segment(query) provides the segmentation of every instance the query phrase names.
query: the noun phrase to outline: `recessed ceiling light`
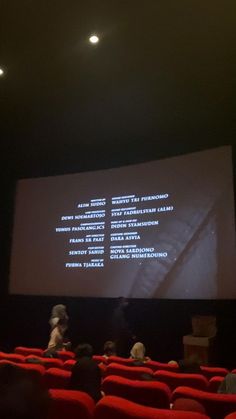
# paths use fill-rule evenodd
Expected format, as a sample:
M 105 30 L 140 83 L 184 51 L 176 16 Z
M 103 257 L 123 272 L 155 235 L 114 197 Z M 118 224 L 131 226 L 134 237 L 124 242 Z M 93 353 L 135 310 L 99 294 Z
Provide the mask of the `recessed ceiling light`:
M 4 75 L 4 71 L 1 67 L 0 69 L 0 76 L 3 76 Z
M 95 44 L 97 44 L 99 41 L 99 39 L 97 35 L 91 35 L 89 38 L 90 43 Z

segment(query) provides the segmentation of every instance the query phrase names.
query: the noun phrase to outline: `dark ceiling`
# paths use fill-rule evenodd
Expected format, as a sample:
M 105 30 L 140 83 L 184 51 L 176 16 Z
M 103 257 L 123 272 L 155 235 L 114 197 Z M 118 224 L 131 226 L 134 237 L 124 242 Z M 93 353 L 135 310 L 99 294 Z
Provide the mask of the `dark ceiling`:
M 178 0 L 103 0 L 97 1 L 61 0 L 0 0 L 0 66 L 5 66 L 7 73 L 0 81 L 1 143 L 2 148 L 1 159 L 6 166 L 5 173 L 12 173 L 13 177 L 47 175 L 123 164 L 166 156 L 224 144 L 233 144 L 236 130 L 235 112 L 236 108 L 236 58 L 235 54 L 236 28 L 236 13 L 235 0 Z M 93 32 L 97 32 L 102 40 L 96 47 L 88 44 L 88 36 Z

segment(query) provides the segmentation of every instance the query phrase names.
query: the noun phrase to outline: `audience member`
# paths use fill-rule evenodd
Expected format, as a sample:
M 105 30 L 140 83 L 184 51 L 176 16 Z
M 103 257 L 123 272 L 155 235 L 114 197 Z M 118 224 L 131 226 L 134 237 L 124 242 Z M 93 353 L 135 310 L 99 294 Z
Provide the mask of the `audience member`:
M 108 358 L 111 356 L 116 356 L 116 346 L 114 342 L 112 341 L 106 341 L 104 345 L 104 352 L 103 357 L 107 359 Z
M 75 352 L 77 361 L 72 370 L 70 386 L 71 389 L 77 390 L 85 392 L 91 396 L 96 403 L 101 397 L 101 374 L 100 369 L 96 362 L 92 359 L 93 351 L 92 346 L 85 343 L 78 346 Z
M 44 354 L 45 357 L 57 357 L 57 351 L 62 350 L 64 349 L 63 338 L 64 333 L 63 332 L 63 327 L 61 327 L 61 324 L 59 319 L 58 321 L 54 326 L 52 329 L 50 336 L 50 341 L 49 339 L 48 347 Z
M 223 381 L 221 383 L 218 390 L 218 393 L 229 394 L 236 394 L 236 374 L 228 373 L 230 374 L 227 374 Z
M 168 365 L 174 366 L 178 366 L 178 362 L 174 360 L 170 360 L 168 363 Z
M 44 356 L 49 357 L 57 357 L 57 350 L 69 349 L 70 343 L 64 343 L 64 335 L 68 327 L 68 322 L 69 318 L 66 311 L 66 306 L 60 304 L 53 307 L 51 317 L 49 323 L 51 327 L 51 331 L 50 338 L 47 349 Z
M 131 358 L 134 359 L 134 365 L 141 365 L 146 362 L 150 360 L 150 358 L 146 357 L 145 356 L 145 346 L 140 342 L 136 342 L 133 346 L 130 352 Z
M 59 305 L 55 305 L 52 309 L 51 317 L 50 318 L 49 323 L 52 329 L 60 322 L 61 328 L 64 334 L 68 327 L 68 322 L 69 318 L 66 310 L 66 306 L 61 304 L 57 304 Z
M 0 365 L 0 419 L 46 419 L 49 405 L 49 394 L 42 381 L 38 376 L 17 366 L 8 364 Z

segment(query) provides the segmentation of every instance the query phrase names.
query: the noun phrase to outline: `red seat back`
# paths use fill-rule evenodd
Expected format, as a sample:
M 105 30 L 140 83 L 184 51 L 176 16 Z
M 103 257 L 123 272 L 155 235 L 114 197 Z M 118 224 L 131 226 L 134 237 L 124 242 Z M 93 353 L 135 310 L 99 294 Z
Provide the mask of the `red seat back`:
M 178 399 L 176 399 L 172 407 L 173 410 L 192 411 L 201 413 L 206 414 L 205 408 L 204 407 L 201 403 L 197 401 L 192 399 L 180 398 Z
M 107 368 L 105 364 L 101 363 L 99 364 L 98 365 L 98 366 L 101 372 L 102 377 L 105 377 L 106 376 L 106 372 Z
M 74 352 L 70 351 L 66 351 L 67 350 L 63 351 L 59 351 L 57 352 L 59 359 L 63 361 L 64 362 L 71 359 L 74 359 L 75 355 Z
M 222 419 L 228 414 L 236 411 L 236 395 L 224 394 L 212 393 L 189 388 L 187 387 L 178 387 L 174 392 L 172 396 L 173 401 L 179 398 L 188 398 L 196 400 L 200 402 L 204 407 L 207 413 L 211 418 L 216 419 Z
M 50 410 L 49 414 L 48 419 L 71 419 L 75 418 L 82 419 L 92 419 L 94 411 L 95 404 L 91 397 L 87 394 L 79 391 L 67 390 L 58 390 L 54 389 L 50 391 L 51 401 Z
M 110 356 L 107 360 L 107 362 L 108 364 L 115 363 L 127 366 L 132 366 L 134 362 L 135 361 L 131 358 L 126 358 L 115 356 Z
M 31 356 L 31 355 L 26 357 L 26 360 L 35 359 L 37 359 L 46 369 L 53 368 L 63 368 L 63 364 L 62 360 L 55 358 L 49 358 L 43 357 Z
M 10 354 L 2 352 L 0 352 L 0 360 L 7 360 L 17 363 L 21 363 L 25 362 L 25 357 L 23 355 L 17 354 Z
M 125 377 L 129 379 L 138 380 L 142 380 L 142 378 L 143 374 L 147 374 L 151 376 L 153 375 L 153 373 L 151 369 L 144 367 L 135 367 L 133 366 L 131 367 L 113 363 L 107 366 L 106 375 L 115 375 Z
M 25 356 L 25 357 L 29 355 L 33 355 L 37 356 L 42 357 L 44 352 L 43 349 L 35 348 L 22 347 L 18 346 L 20 347 L 16 347 L 14 351 L 17 355 L 18 354 Z
M 45 373 L 45 382 L 48 389 L 68 389 L 70 384 L 71 372 L 62 369 L 54 368 L 49 368 Z
M 226 416 L 225 419 L 236 419 L 236 412 L 232 413 Z
M 209 384 L 208 391 L 213 393 L 217 393 L 218 390 L 221 383 L 224 379 L 224 377 L 220 376 L 222 377 L 215 376 L 217 377 L 213 377 L 209 380 Z
M 32 371 L 35 372 L 40 375 L 43 376 L 45 372 L 45 370 L 44 366 L 37 364 L 18 363 L 12 361 L 6 360 L 2 360 L 1 359 L 0 364 L 3 364 L 8 363 L 17 366 L 17 367 L 27 369 L 28 371 Z
M 157 371 L 154 375 L 157 380 L 165 383 L 169 386 L 172 391 L 179 386 L 186 386 L 202 390 L 207 390 L 208 386 L 208 380 L 203 376 L 199 374 L 174 373 L 173 372 L 163 371 Z
M 68 371 L 71 371 L 76 362 L 75 360 L 68 360 L 64 363 L 63 368 L 64 369 Z
M 20 366 L 18 367 L 23 368 L 29 371 L 34 372 L 42 376 L 44 376 L 45 372 L 45 367 L 41 365 L 37 364 L 31 364 L 23 363 L 18 365 Z
M 218 367 L 211 367 L 201 366 L 201 369 L 202 373 L 208 380 L 212 378 L 212 377 L 219 376 L 225 377 L 229 372 L 227 369 Z
M 96 406 L 95 411 L 94 419 L 205 419 L 209 418 L 205 415 L 199 413 L 191 412 L 174 411 L 162 409 L 157 409 L 150 407 L 143 406 L 121 398 L 113 396 L 106 396 L 100 400 Z
M 163 363 L 151 360 L 147 362 L 146 362 L 145 366 L 152 369 L 154 372 L 158 370 L 163 370 L 167 371 L 178 372 L 179 370 L 179 366 L 174 364 Z
M 107 364 L 107 358 L 104 357 L 100 355 L 94 355 L 93 358 L 93 360 L 97 362 L 98 364 L 100 363 Z
M 148 381 L 140 381 L 130 380 L 126 378 L 118 376 L 109 376 L 104 379 L 102 386 L 102 389 L 106 395 L 111 395 L 121 397 L 128 400 L 147 406 L 159 408 L 164 408 L 168 409 L 170 404 L 171 394 L 170 390 L 167 385 L 163 383 Z

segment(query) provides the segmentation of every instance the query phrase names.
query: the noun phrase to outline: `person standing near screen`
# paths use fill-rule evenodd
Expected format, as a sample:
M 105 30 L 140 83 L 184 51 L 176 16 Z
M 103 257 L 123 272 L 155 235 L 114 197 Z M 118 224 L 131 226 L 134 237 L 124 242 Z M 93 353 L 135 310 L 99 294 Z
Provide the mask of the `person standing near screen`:
M 53 306 L 51 316 L 49 322 L 51 328 L 56 327 L 54 326 L 58 324 L 59 320 L 60 322 L 61 327 L 65 333 L 66 329 L 67 331 L 69 318 L 66 310 L 66 306 L 61 304 L 60 304 Z
M 112 320 L 111 322 L 113 339 L 115 343 L 116 347 L 116 351 L 118 356 L 124 357 L 128 356 L 129 351 L 132 338 L 132 333 L 126 318 L 126 310 L 129 304 L 128 300 L 123 297 L 118 297 L 117 304 L 113 312 L 112 316 Z
M 50 339 L 49 341 L 47 350 L 45 355 L 50 356 L 55 356 L 57 351 L 59 350 L 66 349 L 64 348 L 68 345 L 64 345 L 64 335 L 68 327 L 68 322 L 69 318 L 66 311 L 66 306 L 60 304 L 53 307 L 50 320 L 49 319 L 49 323 L 51 327 Z

